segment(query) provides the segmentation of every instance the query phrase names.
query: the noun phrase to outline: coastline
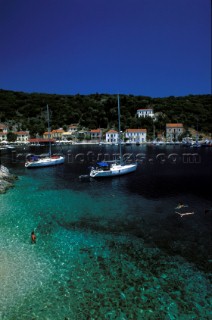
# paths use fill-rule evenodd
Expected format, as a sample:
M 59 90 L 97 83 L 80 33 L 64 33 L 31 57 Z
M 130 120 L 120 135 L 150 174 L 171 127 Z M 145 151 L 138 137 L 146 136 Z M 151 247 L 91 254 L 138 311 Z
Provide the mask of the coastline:
M 14 182 L 17 178 L 18 177 L 14 175 L 9 172 L 8 168 L 2 165 L 0 165 L 0 194 L 1 194 L 5 193 L 8 189 L 13 187 L 14 186 Z

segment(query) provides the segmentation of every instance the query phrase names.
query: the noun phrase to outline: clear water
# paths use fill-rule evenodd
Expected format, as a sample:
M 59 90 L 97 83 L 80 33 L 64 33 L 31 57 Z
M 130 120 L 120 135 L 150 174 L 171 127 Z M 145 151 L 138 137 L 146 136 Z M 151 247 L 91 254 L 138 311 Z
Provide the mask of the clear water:
M 10 320 L 49 319 L 53 320 L 64 319 L 78 320 L 91 319 L 211 319 L 210 247 L 211 243 L 211 212 L 205 213 L 205 209 L 211 208 L 210 194 L 211 172 L 211 150 L 201 150 L 201 162 L 188 165 L 180 162 L 174 165 L 165 161 L 159 163 L 155 160 L 158 153 L 165 153 L 166 160 L 172 151 L 181 155 L 185 150 L 179 149 L 151 149 L 139 147 L 139 152 L 145 153 L 146 160 L 140 164 L 136 173 L 118 178 L 87 182 L 79 182 L 78 175 L 86 173 L 89 163 L 68 162 L 68 150 L 66 150 L 66 164 L 58 167 L 29 170 L 24 168 L 23 161 L 15 161 L 11 154 L 2 155 L 2 161 L 11 171 L 19 176 L 14 188 L 0 196 L 0 218 L 1 224 L 0 249 L 0 320 Z M 180 217 L 174 210 L 180 200 L 189 206 L 186 211 L 195 211 L 194 215 Z M 90 148 L 81 146 L 71 149 L 72 155 L 81 152 L 87 154 Z M 33 245 L 29 242 L 32 229 L 36 233 L 37 243 Z M 131 149 L 125 151 L 137 153 L 138 149 Z M 93 146 L 92 151 L 97 152 L 97 147 Z

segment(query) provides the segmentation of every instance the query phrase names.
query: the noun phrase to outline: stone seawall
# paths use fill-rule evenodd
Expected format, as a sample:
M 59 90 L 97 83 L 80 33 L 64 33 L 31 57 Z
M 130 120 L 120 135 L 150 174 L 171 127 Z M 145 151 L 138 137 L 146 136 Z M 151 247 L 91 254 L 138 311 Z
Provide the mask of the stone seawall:
M 0 194 L 5 193 L 7 189 L 8 189 L 14 186 L 14 182 L 17 178 L 18 177 L 14 175 L 9 172 L 8 168 L 2 165 L 0 165 Z

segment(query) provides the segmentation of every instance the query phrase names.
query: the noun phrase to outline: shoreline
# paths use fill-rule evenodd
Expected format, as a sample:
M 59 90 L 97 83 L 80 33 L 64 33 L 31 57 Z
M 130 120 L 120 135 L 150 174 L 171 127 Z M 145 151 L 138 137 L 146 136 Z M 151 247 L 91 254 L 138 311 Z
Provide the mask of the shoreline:
M 8 168 L 2 165 L 0 165 L 0 194 L 1 194 L 5 193 L 8 189 L 13 187 L 14 185 L 14 181 L 17 180 L 17 176 L 14 175 L 9 172 Z

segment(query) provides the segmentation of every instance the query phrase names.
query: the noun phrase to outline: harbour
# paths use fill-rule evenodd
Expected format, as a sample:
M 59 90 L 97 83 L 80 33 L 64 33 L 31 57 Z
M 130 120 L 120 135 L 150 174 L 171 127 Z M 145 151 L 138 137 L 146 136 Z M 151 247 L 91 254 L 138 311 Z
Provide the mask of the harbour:
M 34 150 L 17 150 L 14 158 L 11 151 L 1 157 L 2 162 L 11 172 L 19 177 L 14 187 L 0 197 L 1 206 L 1 268 L 0 319 L 104 319 L 164 319 L 168 317 L 172 319 L 195 318 L 208 319 L 210 312 L 210 297 L 211 291 L 210 274 L 211 260 L 210 256 L 211 208 L 210 190 L 211 172 L 211 149 L 204 148 L 194 152 L 181 146 L 151 147 L 129 146 L 124 149 L 124 153 L 131 153 L 135 159 L 139 152 L 142 156 L 137 171 L 129 175 L 103 180 L 94 180 L 84 183 L 79 180 L 79 175 L 89 172 L 89 167 L 99 154 L 112 156 L 119 152 L 116 146 L 83 146 L 62 147 L 66 162 L 60 166 L 27 170 L 24 166 L 26 152 Z M 174 209 L 180 201 L 189 206 L 180 213 L 194 212 L 194 214 L 181 217 Z M 191 158 L 192 162 L 183 162 L 183 154 L 198 154 L 198 158 Z M 36 245 L 30 243 L 30 234 L 34 229 L 37 239 Z M 45 148 L 40 147 L 37 153 L 43 153 Z M 54 152 L 62 151 L 55 147 Z

